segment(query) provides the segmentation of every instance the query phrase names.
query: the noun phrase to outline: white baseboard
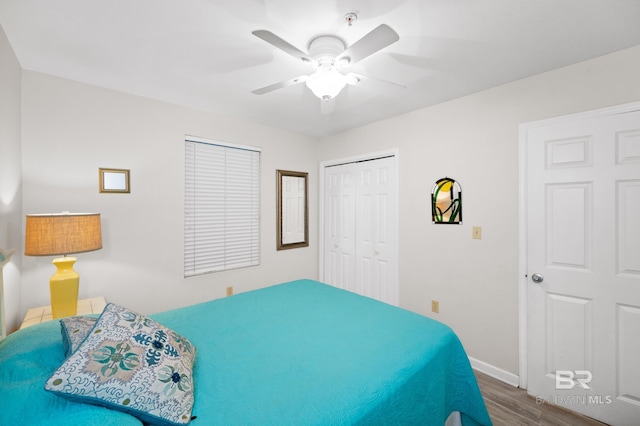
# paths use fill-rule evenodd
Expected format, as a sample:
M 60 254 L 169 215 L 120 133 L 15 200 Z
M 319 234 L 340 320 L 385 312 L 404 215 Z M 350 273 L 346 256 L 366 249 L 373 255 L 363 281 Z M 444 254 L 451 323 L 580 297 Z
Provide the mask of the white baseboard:
M 504 370 L 482 361 L 469 357 L 472 368 L 503 382 L 515 387 L 519 387 L 519 376 Z

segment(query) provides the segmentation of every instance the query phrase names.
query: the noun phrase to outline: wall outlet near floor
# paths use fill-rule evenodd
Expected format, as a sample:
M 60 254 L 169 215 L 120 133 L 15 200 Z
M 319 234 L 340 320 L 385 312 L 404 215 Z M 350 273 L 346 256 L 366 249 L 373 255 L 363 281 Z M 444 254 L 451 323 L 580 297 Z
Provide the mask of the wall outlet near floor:
M 234 293 L 233 286 L 230 286 L 226 287 L 226 296 L 232 296 Z
M 472 238 L 475 239 L 482 239 L 482 227 L 480 226 L 473 226 L 472 229 Z
M 439 301 L 435 300 L 432 300 L 431 305 L 431 309 L 433 313 L 439 313 Z

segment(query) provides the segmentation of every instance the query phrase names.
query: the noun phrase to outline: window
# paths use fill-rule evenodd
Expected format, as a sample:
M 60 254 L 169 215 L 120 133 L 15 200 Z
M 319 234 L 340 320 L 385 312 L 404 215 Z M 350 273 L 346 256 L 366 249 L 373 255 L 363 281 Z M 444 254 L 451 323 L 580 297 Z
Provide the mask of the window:
M 233 145 L 191 137 L 186 137 L 185 145 L 184 273 L 185 277 L 226 270 L 258 265 L 260 261 L 259 251 L 260 221 L 259 213 L 260 193 L 260 148 Z

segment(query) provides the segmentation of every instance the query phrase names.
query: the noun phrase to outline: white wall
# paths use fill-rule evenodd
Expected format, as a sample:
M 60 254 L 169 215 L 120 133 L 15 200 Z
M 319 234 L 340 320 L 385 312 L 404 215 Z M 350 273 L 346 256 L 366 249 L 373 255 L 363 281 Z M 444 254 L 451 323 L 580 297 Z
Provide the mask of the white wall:
M 319 144 L 319 160 L 323 161 L 397 147 L 400 151 L 400 306 L 444 321 L 458 333 L 470 356 L 510 373 L 518 374 L 518 130 L 520 123 L 640 100 L 640 46 L 607 56 L 519 81 L 323 139 Z M 435 181 L 446 175 L 461 182 L 463 196 L 463 225 L 435 225 L 431 224 L 430 191 Z M 471 240 L 471 226 L 483 226 L 483 240 Z M 440 314 L 430 314 L 431 299 L 440 300 Z
M 103 250 L 79 254 L 75 268 L 80 275 L 80 297 L 103 295 L 110 301 L 124 305 L 145 314 L 225 296 L 225 287 L 233 285 L 236 293 L 302 277 L 317 278 L 317 141 L 312 138 L 194 110 L 29 71 L 23 71 L 22 141 L 23 169 L 23 214 L 69 211 L 102 213 Z M 186 134 L 234 143 L 261 147 L 261 266 L 183 279 L 183 228 L 184 138 Z M 310 172 L 310 247 L 279 252 L 275 248 L 275 172 L 278 168 Z M 49 304 L 48 280 L 55 270 L 50 257 L 23 257 L 22 284 L 22 308 Z M 130 169 L 131 194 L 99 194 L 98 189 L 98 167 Z
M 4 30 L 0 26 L 0 248 L 7 249 L 15 249 L 16 253 L 4 268 L 4 284 L 6 300 L 6 311 L 7 331 L 13 331 L 19 322 L 19 318 L 22 314 L 20 307 L 20 276 L 22 243 L 21 220 L 21 126 L 21 67 L 6 37 Z

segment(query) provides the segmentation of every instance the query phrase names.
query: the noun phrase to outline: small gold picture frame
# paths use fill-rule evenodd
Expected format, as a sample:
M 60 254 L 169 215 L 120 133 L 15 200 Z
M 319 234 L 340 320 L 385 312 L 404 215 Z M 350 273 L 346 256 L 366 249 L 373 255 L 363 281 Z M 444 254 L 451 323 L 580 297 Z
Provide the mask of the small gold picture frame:
M 99 193 L 130 193 L 130 184 L 129 169 L 99 168 Z

